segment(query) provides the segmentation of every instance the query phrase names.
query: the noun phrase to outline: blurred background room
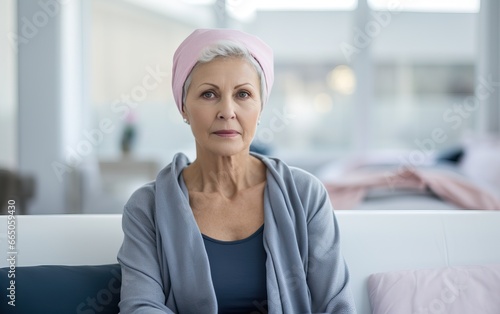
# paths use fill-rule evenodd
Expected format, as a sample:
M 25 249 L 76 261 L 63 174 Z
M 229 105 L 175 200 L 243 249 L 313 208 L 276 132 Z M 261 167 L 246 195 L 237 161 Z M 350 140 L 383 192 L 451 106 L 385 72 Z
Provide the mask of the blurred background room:
M 170 85 L 173 53 L 182 40 L 197 28 L 236 28 L 259 36 L 273 48 L 275 55 L 275 83 L 252 146 L 255 151 L 280 158 L 291 165 L 300 167 L 318 176 L 328 186 L 333 201 L 343 180 L 359 169 L 379 170 L 387 178 L 401 177 L 406 169 L 436 169 L 440 173 L 452 173 L 456 178 L 469 185 L 500 199 L 500 2 L 495 0 L 109 0 L 0 0 L 0 208 L 4 209 L 9 199 L 18 201 L 18 214 L 120 213 L 130 194 L 142 184 L 155 179 L 158 172 L 170 162 L 175 153 L 182 152 L 195 159 L 194 141 L 189 127 L 183 123 L 174 103 Z M 386 196 L 398 189 L 391 185 L 391 190 L 365 193 L 362 198 L 374 200 L 366 209 L 452 209 L 460 206 L 435 193 L 423 196 L 426 191 L 398 193 L 397 202 L 390 203 Z

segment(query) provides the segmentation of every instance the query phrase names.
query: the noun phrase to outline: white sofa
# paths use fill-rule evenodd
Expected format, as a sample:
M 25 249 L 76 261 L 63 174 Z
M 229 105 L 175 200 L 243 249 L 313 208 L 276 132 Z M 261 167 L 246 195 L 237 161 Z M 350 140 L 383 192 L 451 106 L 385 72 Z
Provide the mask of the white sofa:
M 350 267 L 352 288 L 359 314 L 371 313 L 366 285 L 368 276 L 373 273 L 396 270 L 466 265 L 479 265 L 500 263 L 500 212 L 470 211 L 336 211 L 341 231 L 342 251 Z M 17 254 L 17 266 L 40 265 L 92 265 L 116 263 L 116 255 L 122 240 L 121 215 L 41 215 L 37 216 L 16 216 Z M 7 216 L 0 216 L 0 250 L 7 253 Z M 6 259 L 0 259 L 0 267 L 8 266 Z

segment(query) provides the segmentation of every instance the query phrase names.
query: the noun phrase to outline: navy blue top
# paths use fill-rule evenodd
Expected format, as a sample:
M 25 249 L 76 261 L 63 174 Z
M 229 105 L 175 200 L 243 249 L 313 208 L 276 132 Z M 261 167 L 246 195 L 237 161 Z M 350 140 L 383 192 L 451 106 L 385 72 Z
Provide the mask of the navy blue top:
M 261 226 L 255 233 L 245 239 L 234 241 L 222 241 L 203 235 L 203 239 L 209 260 L 212 279 L 218 305 L 219 314 L 226 313 L 267 313 L 266 265 L 266 254 L 263 243 L 263 232 L 264 226 Z

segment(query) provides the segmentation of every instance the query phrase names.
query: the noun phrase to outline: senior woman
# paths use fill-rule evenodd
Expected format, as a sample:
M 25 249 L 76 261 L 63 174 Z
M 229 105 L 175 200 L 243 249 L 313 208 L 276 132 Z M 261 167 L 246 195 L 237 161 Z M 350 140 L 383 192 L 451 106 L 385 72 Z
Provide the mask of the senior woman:
M 191 128 L 196 144 L 196 159 L 191 163 L 184 154 L 177 154 L 171 163 L 158 174 L 156 181 L 145 185 L 135 192 L 125 206 L 123 216 L 124 241 L 118 255 L 122 270 L 121 313 L 292 313 L 356 313 L 349 285 L 349 274 L 340 250 L 337 223 L 325 188 L 316 178 L 304 171 L 288 166 L 278 159 L 266 157 L 250 152 L 249 148 L 273 83 L 273 54 L 271 49 L 257 37 L 235 30 L 205 29 L 195 31 L 181 43 L 174 56 L 172 84 L 175 101 L 185 121 Z

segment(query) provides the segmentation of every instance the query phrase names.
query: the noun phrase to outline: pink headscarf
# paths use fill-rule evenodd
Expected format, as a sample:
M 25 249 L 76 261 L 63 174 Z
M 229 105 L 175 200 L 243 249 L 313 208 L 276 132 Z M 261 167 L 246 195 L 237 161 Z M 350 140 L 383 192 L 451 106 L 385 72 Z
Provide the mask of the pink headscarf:
M 234 41 L 239 43 L 246 47 L 250 53 L 260 65 L 263 71 L 268 97 L 271 90 L 274 79 L 273 58 L 273 53 L 271 48 L 265 43 L 257 37 L 241 31 L 228 29 L 197 29 L 182 42 L 174 54 L 172 76 L 172 86 L 174 98 L 179 111 L 182 113 L 182 104 L 183 87 L 186 80 L 191 71 L 197 62 L 201 52 L 206 47 L 215 44 L 219 41 L 224 40 Z M 264 98 L 263 103 L 268 101 Z

